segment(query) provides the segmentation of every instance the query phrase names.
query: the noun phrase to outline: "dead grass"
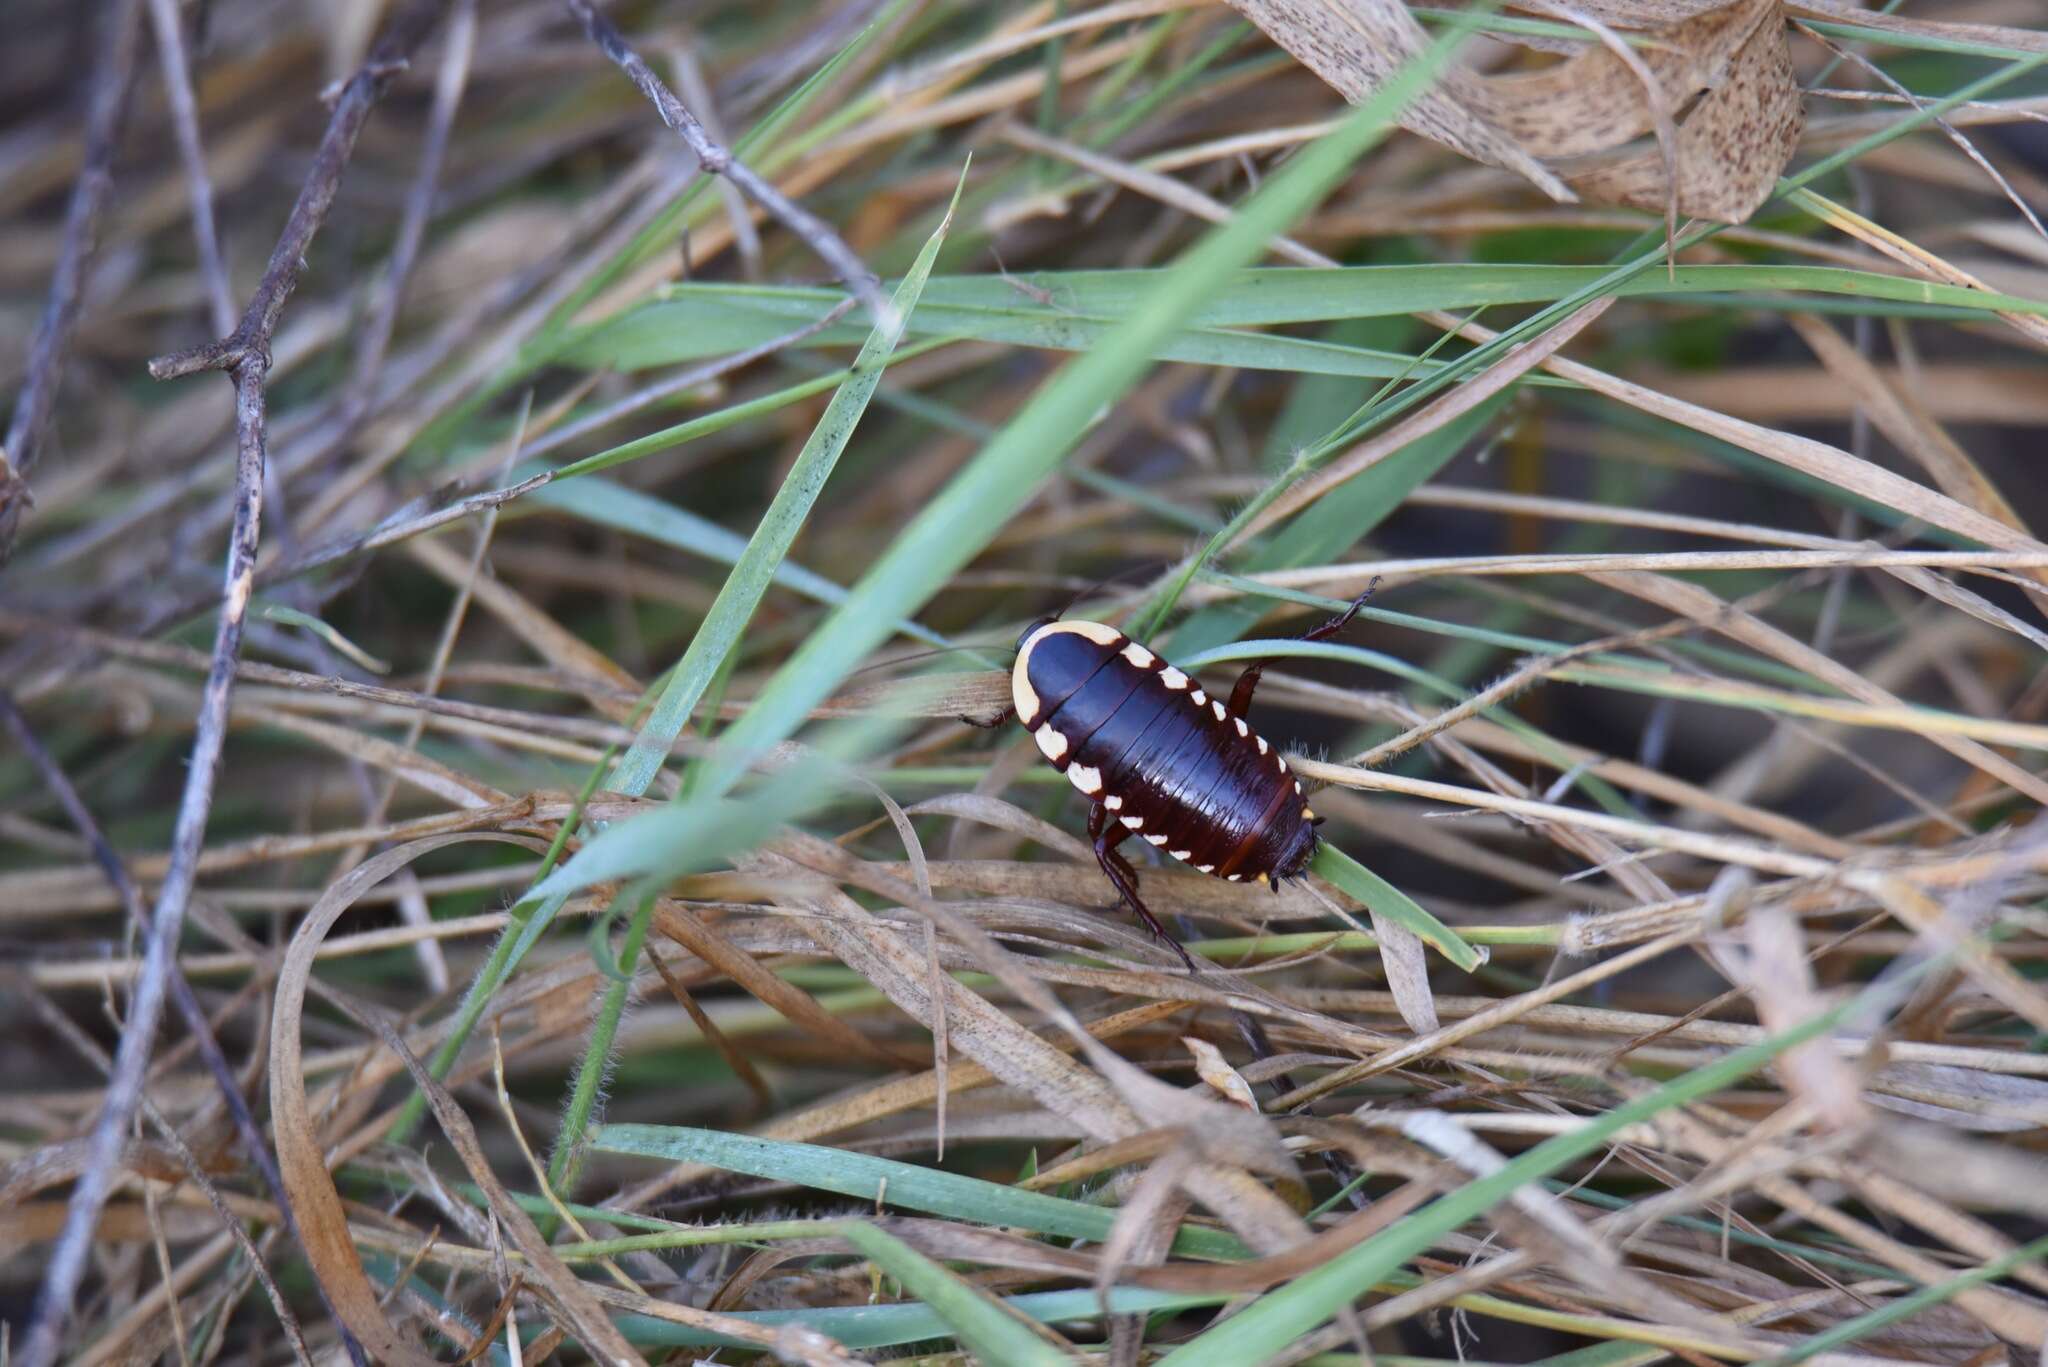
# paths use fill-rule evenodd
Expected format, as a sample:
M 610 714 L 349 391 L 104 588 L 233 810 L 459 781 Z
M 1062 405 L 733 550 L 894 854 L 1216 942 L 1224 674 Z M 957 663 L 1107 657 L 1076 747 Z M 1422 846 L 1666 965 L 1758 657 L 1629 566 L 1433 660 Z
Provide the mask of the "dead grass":
M 2034 1362 L 2048 1336 L 2048 848 L 2039 392 L 2048 332 L 2041 16 L 2020 0 L 1876 16 L 1833 2 L 1527 4 L 1455 83 L 1357 114 L 1233 9 L 1182 3 L 644 8 L 534 5 L 311 9 L 33 4 L 0 54 L 3 387 L 19 395 L 0 473 L 0 715 L 0 1362 L 587 1360 L 1286 1362 Z M 1143 891 L 1204 967 L 1195 975 L 1115 908 L 1074 798 L 1021 732 L 960 725 L 1001 711 L 1018 626 L 1066 604 L 1140 634 L 1211 688 L 1271 653 L 1253 719 L 1311 781 L 1338 861 L 1280 895 L 1141 862 Z M 1338 643 L 1286 643 L 1377 578 L 1379 597 Z M 1361 99 L 1411 63 L 1324 68 Z M 1261 0 L 1242 12 L 1271 31 L 1330 11 Z M 1781 30 L 1799 87 L 1755 93 Z M 1758 202 L 1737 228 L 1685 216 Z

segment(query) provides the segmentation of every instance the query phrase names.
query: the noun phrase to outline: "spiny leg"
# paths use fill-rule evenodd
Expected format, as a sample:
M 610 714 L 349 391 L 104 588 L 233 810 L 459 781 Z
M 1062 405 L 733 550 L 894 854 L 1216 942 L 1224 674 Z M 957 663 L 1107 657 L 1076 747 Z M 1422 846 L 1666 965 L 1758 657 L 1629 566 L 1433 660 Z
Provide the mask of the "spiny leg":
M 1364 591 L 1349 603 L 1344 611 L 1299 637 L 1300 642 L 1313 642 L 1326 639 L 1339 633 L 1374 595 L 1381 581 L 1376 575 Z M 1240 717 L 1248 717 L 1248 709 L 1260 677 L 1270 659 L 1263 659 L 1254 663 L 1245 670 L 1236 683 L 1229 704 L 1230 713 Z
M 1129 904 L 1153 934 L 1173 949 L 1191 972 L 1199 972 L 1189 954 L 1152 913 L 1137 893 L 1137 872 L 1117 848 L 1130 832 L 1118 822 L 1112 821 L 1106 807 L 1097 802 L 1091 809 L 1088 829 L 1099 865 L 1125 902 Z

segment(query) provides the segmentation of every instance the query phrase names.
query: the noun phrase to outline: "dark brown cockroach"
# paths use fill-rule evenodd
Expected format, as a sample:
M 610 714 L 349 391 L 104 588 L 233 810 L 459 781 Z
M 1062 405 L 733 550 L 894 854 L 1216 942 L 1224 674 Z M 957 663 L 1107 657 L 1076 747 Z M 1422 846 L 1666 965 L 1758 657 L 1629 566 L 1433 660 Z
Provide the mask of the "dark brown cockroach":
M 1012 674 L 1013 711 L 1048 760 L 1092 803 L 1088 827 L 1098 862 L 1113 886 L 1153 932 L 1195 965 L 1139 897 L 1136 871 L 1117 846 L 1135 835 L 1205 875 L 1272 886 L 1303 876 L 1316 851 L 1318 818 L 1284 759 L 1247 721 L 1247 711 L 1266 660 L 1255 662 L 1239 676 L 1228 703 L 1211 697 L 1187 675 L 1111 625 L 1057 618 L 1033 624 L 1020 639 Z M 1324 639 L 1341 631 L 1371 595 L 1370 587 L 1342 613 L 1303 635 L 1304 642 Z

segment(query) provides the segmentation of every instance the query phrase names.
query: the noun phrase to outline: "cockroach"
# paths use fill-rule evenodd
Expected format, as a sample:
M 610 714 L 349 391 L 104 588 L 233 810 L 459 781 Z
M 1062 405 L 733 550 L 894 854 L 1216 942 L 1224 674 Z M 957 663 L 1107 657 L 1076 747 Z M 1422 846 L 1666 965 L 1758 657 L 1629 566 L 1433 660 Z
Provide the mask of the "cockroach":
M 1210 697 L 1191 677 L 1110 624 L 1045 617 L 1020 635 L 1012 675 L 1012 712 L 1046 757 L 1091 803 L 1088 829 L 1099 865 L 1124 902 L 1194 970 L 1194 963 L 1139 896 L 1137 872 L 1118 846 L 1135 835 L 1205 875 L 1273 887 L 1304 875 L 1317 850 L 1320 818 L 1311 808 L 1303 786 L 1276 749 L 1250 725 L 1247 713 L 1267 659 L 1254 662 L 1238 677 L 1228 702 Z M 1315 642 L 1338 634 L 1372 596 L 1370 586 L 1342 612 L 1298 638 Z

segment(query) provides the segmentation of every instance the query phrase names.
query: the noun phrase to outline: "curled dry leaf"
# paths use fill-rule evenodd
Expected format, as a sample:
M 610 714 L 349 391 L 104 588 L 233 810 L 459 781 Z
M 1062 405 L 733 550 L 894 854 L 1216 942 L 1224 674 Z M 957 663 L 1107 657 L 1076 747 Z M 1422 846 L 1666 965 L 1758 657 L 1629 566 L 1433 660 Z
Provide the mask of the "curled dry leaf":
M 306 1259 L 328 1296 L 336 1314 L 377 1361 L 417 1367 L 439 1367 L 437 1360 L 403 1338 L 384 1313 L 379 1288 L 368 1278 L 352 1239 L 346 1212 L 332 1178 L 305 1090 L 300 1021 L 317 947 L 329 928 L 361 893 L 430 850 L 465 840 L 502 840 L 506 837 L 476 833 L 423 840 L 374 856 L 332 886 L 299 926 L 278 976 L 273 1013 L 270 1070 L 276 1148 L 286 1191 L 296 1218 Z
M 380 1291 L 363 1267 L 306 1091 L 301 1020 L 319 945 L 333 925 L 367 890 L 433 850 L 464 842 L 531 844 L 523 838 L 483 831 L 422 839 L 376 855 L 334 883 L 300 923 L 280 965 L 272 1017 L 270 1068 L 276 1146 L 287 1194 L 298 1222 L 306 1258 L 341 1319 L 378 1362 L 441 1367 L 437 1360 L 409 1342 L 386 1317 Z M 613 1298 L 572 1274 L 491 1170 L 476 1132 L 446 1089 L 432 1076 L 393 1026 L 341 999 L 333 999 L 343 1011 L 382 1039 L 425 1093 L 442 1130 L 522 1260 L 529 1285 L 600 1362 L 631 1365 L 645 1362 L 603 1311 Z M 685 1306 L 668 1305 L 664 1316 L 767 1348 L 778 1344 L 775 1329 Z M 843 1353 L 821 1351 L 804 1360 L 836 1364 L 850 1361 Z
M 1195 1059 L 1197 1073 L 1201 1080 L 1228 1100 L 1248 1110 L 1257 1111 L 1259 1107 L 1250 1085 L 1227 1061 L 1216 1047 L 1207 1041 L 1195 1036 L 1183 1036 L 1181 1041 Z
M 1429 980 L 1425 948 L 1419 936 L 1399 923 L 1371 911 L 1371 924 L 1380 944 L 1380 956 L 1388 985 L 1402 1019 L 1416 1036 L 1429 1034 L 1441 1028 Z
M 1518 173 L 1557 200 L 1590 199 L 1732 222 L 1742 222 L 1764 202 L 1793 151 L 1805 122 L 1788 46 L 1782 0 L 1737 0 L 1674 4 L 1653 0 L 1541 7 L 1545 18 L 1580 16 L 1639 39 L 1628 59 L 1597 43 L 1541 70 L 1502 76 L 1454 70 L 1399 116 L 1403 126 L 1480 162 Z M 1231 4 L 1348 100 L 1360 102 L 1427 45 L 1426 35 L 1401 0 L 1230 0 Z M 1638 142 L 1658 127 L 1660 111 L 1677 111 L 1671 147 Z

